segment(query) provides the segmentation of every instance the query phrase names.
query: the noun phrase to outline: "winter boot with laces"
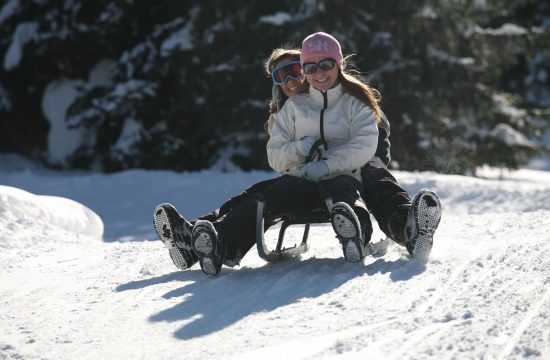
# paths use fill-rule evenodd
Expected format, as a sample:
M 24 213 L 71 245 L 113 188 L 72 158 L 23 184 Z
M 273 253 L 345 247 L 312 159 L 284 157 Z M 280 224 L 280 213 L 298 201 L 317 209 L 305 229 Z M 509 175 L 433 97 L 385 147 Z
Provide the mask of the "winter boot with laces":
M 198 256 L 202 271 L 206 274 L 211 276 L 215 276 L 219 274 L 222 265 L 224 261 L 224 247 L 213 224 L 209 221 L 205 220 L 197 220 L 193 229 L 192 236 L 192 245 L 194 250 Z
M 338 202 L 331 208 L 331 224 L 342 246 L 345 260 L 349 262 L 356 263 L 361 261 L 367 254 L 366 246 L 367 246 L 360 224 L 359 220 L 354 210 L 346 203 L 342 202 Z
M 426 189 L 422 189 L 413 199 L 408 215 L 406 225 L 404 231 L 404 239 L 406 248 L 411 256 L 417 259 L 424 260 L 428 260 L 433 244 L 433 235 L 439 224 L 441 217 L 441 204 L 439 199 L 435 193 Z
M 153 222 L 154 228 L 158 236 L 168 249 L 171 258 L 175 266 L 183 270 L 187 269 L 194 265 L 198 260 L 197 256 L 194 252 L 191 246 L 191 238 L 193 225 L 183 218 L 171 204 L 165 203 L 157 206 L 154 211 L 153 218 Z

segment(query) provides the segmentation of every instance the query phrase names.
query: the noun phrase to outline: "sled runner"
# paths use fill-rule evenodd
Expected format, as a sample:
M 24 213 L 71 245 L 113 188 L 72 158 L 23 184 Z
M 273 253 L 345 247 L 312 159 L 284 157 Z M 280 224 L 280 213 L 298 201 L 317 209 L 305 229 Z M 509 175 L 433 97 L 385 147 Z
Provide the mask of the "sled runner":
M 295 256 L 305 252 L 308 248 L 307 242 L 310 228 L 310 224 L 319 223 L 326 223 L 330 221 L 330 210 L 332 207 L 332 200 L 331 195 L 323 191 L 321 184 L 319 184 L 319 190 L 325 201 L 326 205 L 326 209 L 319 209 L 306 213 L 300 214 L 292 213 L 278 214 L 274 216 L 266 213 L 265 199 L 260 197 L 257 202 L 256 231 L 256 240 L 259 256 L 269 262 L 276 262 L 282 259 Z M 292 225 L 304 225 L 304 230 L 301 243 L 288 248 L 282 248 L 286 229 Z M 278 237 L 277 244 L 274 250 L 269 250 L 264 236 L 266 223 L 273 225 L 281 223 Z M 323 139 L 318 139 L 312 146 L 306 159 L 306 163 L 312 161 L 320 156 L 322 152 L 321 147 L 323 144 Z
M 268 262 L 273 263 L 296 256 L 305 252 L 308 250 L 308 238 L 310 226 L 312 224 L 330 223 L 330 216 L 326 209 L 318 209 L 309 213 L 299 214 L 294 214 L 290 213 L 277 216 L 273 216 L 266 213 L 265 200 L 258 200 L 257 205 L 256 230 L 256 239 L 257 249 L 259 256 Z M 286 229 L 292 225 L 303 225 L 304 229 L 301 242 L 285 249 L 283 245 Z M 276 245 L 274 249 L 270 250 L 267 245 L 264 232 L 266 223 L 271 224 L 281 224 Z M 374 243 L 370 241 L 366 247 L 366 256 L 372 255 L 377 256 L 381 255 L 385 253 L 391 240 L 390 237 Z M 332 205 L 327 198 L 327 207 Z
M 260 257 L 269 262 L 276 262 L 282 259 L 296 256 L 307 251 L 308 247 L 307 241 L 308 239 L 310 224 L 319 223 L 325 223 L 329 222 L 329 213 L 324 209 L 319 209 L 308 213 L 300 214 L 295 214 L 289 213 L 276 216 L 271 216 L 265 212 L 265 200 L 258 200 L 257 205 L 256 228 L 256 240 L 258 253 Z M 301 243 L 288 248 L 283 248 L 283 243 L 286 230 L 290 225 L 304 225 L 304 231 L 302 237 Z M 274 224 L 281 223 L 277 243 L 275 249 L 269 250 L 265 240 L 265 223 Z

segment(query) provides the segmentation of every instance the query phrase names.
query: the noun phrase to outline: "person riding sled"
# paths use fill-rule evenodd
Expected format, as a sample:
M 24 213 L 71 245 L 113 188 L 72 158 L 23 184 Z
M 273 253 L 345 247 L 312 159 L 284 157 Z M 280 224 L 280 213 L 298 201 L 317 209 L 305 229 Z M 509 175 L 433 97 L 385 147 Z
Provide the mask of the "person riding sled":
M 386 235 L 407 248 L 411 254 L 415 256 L 415 244 L 420 244 L 424 254 L 429 253 L 433 239 L 433 234 L 440 219 L 440 202 L 433 192 L 426 190 L 419 192 L 412 201 L 405 190 L 398 185 L 396 179 L 385 169 L 389 162 L 389 124 L 382 113 L 384 121 L 380 129 L 376 154 L 361 170 L 361 175 L 369 209 L 377 220 L 380 227 Z M 160 204 L 155 210 L 154 215 L 155 229 L 160 238 L 166 243 L 173 261 L 180 269 L 187 269 L 197 261 L 197 257 L 190 245 L 194 222 L 188 223 L 170 204 Z M 307 84 L 301 71 L 301 65 L 298 60 L 301 53 L 297 50 L 275 49 L 266 64 L 266 72 L 273 77 L 273 100 L 270 107 L 270 122 L 273 123 L 273 117 L 289 97 L 303 92 Z M 269 180 L 255 185 L 228 201 L 218 209 L 200 218 L 214 222 L 226 214 L 236 205 L 253 197 L 273 180 Z M 231 260 L 225 259 L 230 263 L 237 263 L 236 259 Z M 349 249 L 353 247 L 348 241 Z M 271 131 L 271 126 L 265 127 Z

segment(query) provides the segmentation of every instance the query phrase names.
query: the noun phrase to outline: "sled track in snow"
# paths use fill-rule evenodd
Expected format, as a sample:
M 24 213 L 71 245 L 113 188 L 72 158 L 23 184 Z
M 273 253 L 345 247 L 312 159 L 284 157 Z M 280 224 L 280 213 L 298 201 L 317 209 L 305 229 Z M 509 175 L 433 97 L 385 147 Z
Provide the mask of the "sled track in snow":
M 550 282 L 547 272 L 550 267 L 550 241 L 543 235 L 546 222 L 540 215 L 532 222 L 525 222 L 519 227 L 513 225 L 509 237 L 507 231 L 507 222 L 512 216 L 496 229 L 489 229 L 489 233 L 494 235 L 494 240 L 500 242 L 485 251 L 455 262 L 458 266 L 444 278 L 442 285 L 435 285 L 436 289 L 432 298 L 425 292 L 412 302 L 413 308 L 395 325 L 391 326 L 394 330 L 407 329 L 409 335 L 396 352 L 387 351 L 388 358 L 401 358 L 416 346 L 416 355 L 422 354 L 435 356 L 447 346 L 449 354 L 458 355 L 476 348 L 483 348 L 490 357 L 504 359 L 531 356 L 541 356 L 541 350 L 550 337 L 550 331 L 540 334 L 540 328 L 550 328 L 550 290 L 545 289 Z M 427 266 L 432 269 L 445 263 L 436 261 Z M 431 279 L 429 287 L 422 286 L 421 290 L 429 290 L 437 280 Z M 518 238 L 511 243 L 510 238 Z M 481 236 L 486 238 L 485 232 Z
M 520 323 L 514 333 L 509 339 L 504 349 L 500 354 L 498 358 L 501 359 L 506 359 L 517 345 L 520 341 L 520 338 L 531 324 L 535 316 L 539 315 L 544 304 L 549 300 L 550 296 L 550 289 L 547 289 L 539 302 L 532 306 Z
M 493 271 L 488 271 L 487 266 L 482 262 L 487 259 L 488 254 L 485 254 L 468 259 L 461 263 L 459 267 L 454 271 L 444 285 L 445 291 L 439 291 L 437 297 L 433 297 L 420 306 L 419 313 L 424 315 L 430 311 L 439 302 L 444 301 L 447 305 L 449 300 L 455 300 L 459 297 L 464 295 L 470 292 L 486 279 L 508 265 L 509 262 L 523 255 L 520 251 L 512 251 L 512 256 L 506 256 L 510 251 L 510 247 L 501 248 L 497 254 L 491 254 L 491 263 L 489 263 L 494 265 L 489 267 Z M 466 282 L 465 286 L 458 291 L 454 291 L 453 296 L 443 299 L 443 295 L 450 292 L 454 288 L 461 285 L 464 281 L 460 282 L 459 279 L 464 279 L 466 274 L 473 278 L 471 281 Z M 472 275 L 468 273 L 472 270 L 470 269 L 480 269 L 477 273 Z M 515 245 L 516 250 L 520 250 L 522 245 Z M 482 273 L 479 277 L 475 275 Z

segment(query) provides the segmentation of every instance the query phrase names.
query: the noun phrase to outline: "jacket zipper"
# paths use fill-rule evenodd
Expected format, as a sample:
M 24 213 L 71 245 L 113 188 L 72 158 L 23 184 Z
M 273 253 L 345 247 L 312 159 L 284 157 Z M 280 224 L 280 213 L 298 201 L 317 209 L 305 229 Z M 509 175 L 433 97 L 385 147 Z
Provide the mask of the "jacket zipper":
M 326 141 L 324 134 L 324 113 L 327 108 L 328 105 L 327 92 L 322 92 L 323 96 L 324 103 L 323 108 L 320 113 L 320 134 L 322 142 L 323 142 L 324 150 L 328 150 L 328 144 Z

